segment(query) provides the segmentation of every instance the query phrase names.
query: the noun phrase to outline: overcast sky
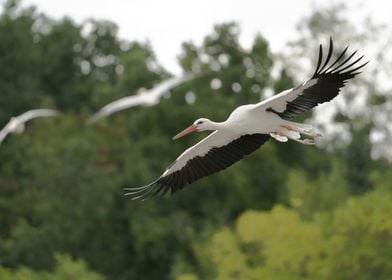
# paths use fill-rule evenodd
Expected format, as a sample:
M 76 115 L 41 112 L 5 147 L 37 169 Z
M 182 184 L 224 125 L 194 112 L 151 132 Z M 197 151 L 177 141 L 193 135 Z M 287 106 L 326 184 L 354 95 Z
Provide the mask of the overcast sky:
M 32 4 L 37 6 L 38 10 L 58 19 L 67 15 L 79 22 L 89 18 L 106 19 L 115 22 L 119 27 L 119 34 L 121 39 L 144 41 L 149 40 L 159 60 L 169 71 L 176 73 L 180 71 L 176 58 L 180 52 L 182 42 L 191 40 L 199 44 L 206 34 L 210 33 L 215 24 L 231 21 L 240 22 L 241 32 L 240 42 L 245 47 L 249 47 L 255 35 L 259 33 L 266 37 L 270 43 L 273 51 L 282 51 L 287 41 L 295 39 L 296 35 L 296 25 L 300 19 L 311 12 L 314 3 L 324 3 L 328 1 L 319 1 L 303 0 L 299 1 L 285 0 L 262 1 L 258 0 L 194 0 L 190 1 L 182 0 L 106 0 L 24 0 L 22 5 L 27 6 Z M 371 14 L 380 21 L 390 21 L 390 10 L 387 6 L 389 2 L 384 0 L 369 0 L 359 1 L 355 0 L 349 2 L 353 9 L 352 19 L 359 18 L 364 14 Z M 0 0 L 2 4 L 6 0 Z

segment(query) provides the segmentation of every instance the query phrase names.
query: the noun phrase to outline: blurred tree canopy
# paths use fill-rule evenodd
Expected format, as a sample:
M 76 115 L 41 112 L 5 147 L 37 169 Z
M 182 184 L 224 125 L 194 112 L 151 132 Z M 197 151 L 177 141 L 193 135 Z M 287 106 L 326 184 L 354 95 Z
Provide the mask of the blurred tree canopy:
M 19 1 L 7 1 L 0 16 L 0 62 L 4 67 L 0 67 L 0 126 L 5 125 L 12 116 L 37 107 L 55 108 L 63 112 L 59 118 L 35 120 L 28 124 L 24 134 L 8 136 L 0 147 L 0 279 L 178 279 L 182 280 L 215 279 L 331 279 L 338 275 L 343 279 L 384 279 L 391 274 L 392 230 L 388 216 L 392 199 L 390 191 L 392 175 L 389 161 L 371 159 L 372 144 L 368 135 L 377 125 L 375 121 L 365 122 L 346 116 L 352 135 L 348 144 L 331 149 L 306 147 L 295 143 L 279 144 L 271 141 L 254 154 L 225 171 L 201 180 L 174 196 L 142 202 L 127 200 L 121 188 L 141 186 L 151 181 L 186 148 L 206 135 L 199 135 L 172 142 L 170 137 L 200 116 L 222 121 L 237 105 L 256 102 L 270 88 L 279 91 L 295 85 L 290 71 L 281 70 L 276 78 L 270 75 L 275 62 L 282 62 L 281 57 L 270 53 L 267 40 L 258 34 L 249 50 L 239 44 L 239 26 L 235 23 L 218 24 L 199 46 L 189 41 L 183 44 L 179 60 L 184 72 L 196 72 L 197 78 L 174 89 L 154 108 L 139 107 L 117 113 L 91 126 L 84 125 L 86 118 L 105 104 L 123 96 L 134 94 L 141 88 L 148 88 L 171 76 L 158 62 L 148 43 L 130 42 L 118 38 L 116 24 L 93 19 L 79 24 L 68 18 L 54 20 L 32 8 L 21 8 Z M 316 50 L 318 41 L 312 47 L 312 53 Z M 321 12 L 314 17 L 324 18 Z
M 390 189 L 381 189 L 360 198 L 352 198 L 333 211 L 315 216 L 313 221 L 307 221 L 300 217 L 296 210 L 277 205 L 270 212 L 247 211 L 240 215 L 233 230 L 226 228 L 218 230 L 207 243 L 195 244 L 194 248 L 202 270 L 196 274 L 188 274 L 187 278 L 183 275 L 176 279 L 310 279 L 387 279 L 392 273 L 391 256 L 390 249 L 392 245 L 392 224 L 389 217 L 392 210 Z
M 18 279 L 23 280 L 27 279 L 30 280 L 67 280 L 72 279 L 95 280 L 104 280 L 104 277 L 94 272 L 88 271 L 86 264 L 82 261 L 76 261 L 72 260 L 69 256 L 60 255 L 56 254 L 55 257 L 56 261 L 56 265 L 54 271 L 50 272 L 38 272 L 30 269 L 26 267 L 22 267 L 15 270 L 0 268 L 0 275 L 1 279 L 6 280 L 14 280 Z

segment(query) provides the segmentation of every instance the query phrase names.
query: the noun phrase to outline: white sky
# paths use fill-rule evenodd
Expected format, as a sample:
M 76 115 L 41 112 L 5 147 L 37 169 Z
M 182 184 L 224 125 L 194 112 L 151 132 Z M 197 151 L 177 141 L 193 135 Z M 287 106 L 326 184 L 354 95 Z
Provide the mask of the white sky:
M 43 12 L 55 18 L 60 18 L 67 14 L 79 23 L 88 18 L 105 19 L 115 22 L 119 27 L 119 34 L 122 39 L 142 41 L 149 40 L 160 62 L 170 71 L 174 73 L 179 73 L 180 69 L 177 63 L 177 57 L 181 51 L 181 43 L 190 40 L 200 44 L 205 35 L 209 34 L 215 24 L 231 21 L 240 22 L 241 32 L 240 42 L 245 48 L 250 46 L 255 34 L 260 33 L 270 41 L 272 51 L 281 51 L 287 41 L 295 39 L 296 35 L 296 25 L 301 18 L 311 12 L 312 6 L 323 2 L 325 6 L 326 1 L 300 0 L 302 1 L 282 0 L 265 1 L 259 0 L 194 0 L 190 1 L 182 0 L 113 0 L 109 1 L 95 0 L 24 0 L 22 5 L 27 6 L 33 4 L 38 7 L 38 11 Z M 390 22 L 390 5 L 388 0 L 367 0 L 359 1 L 355 0 L 348 3 L 356 8 L 352 15 L 353 19 L 358 18 L 363 14 L 371 14 L 381 22 Z M 0 0 L 1 5 L 6 1 Z

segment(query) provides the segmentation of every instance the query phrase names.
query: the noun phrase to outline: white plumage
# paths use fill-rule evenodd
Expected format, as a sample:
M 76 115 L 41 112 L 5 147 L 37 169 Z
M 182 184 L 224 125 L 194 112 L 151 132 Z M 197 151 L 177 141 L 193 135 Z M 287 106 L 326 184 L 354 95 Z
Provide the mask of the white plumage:
M 153 106 L 159 103 L 160 100 L 165 93 L 185 82 L 190 80 L 194 78 L 194 75 L 189 74 L 179 77 L 174 77 L 164 81 L 160 83 L 154 87 L 148 90 L 144 90 L 139 93 L 135 95 L 125 97 L 112 102 L 108 104 L 103 107 L 88 120 L 88 123 L 92 123 L 102 118 L 110 115 L 116 112 L 129 108 L 141 105 L 142 106 Z
M 59 113 L 57 111 L 49 109 L 34 109 L 36 110 L 31 110 L 24 113 L 18 116 L 14 117 L 12 117 L 8 123 L 6 125 L 0 132 L 0 145 L 2 142 L 9 133 L 21 134 L 24 130 L 26 122 L 32 119 L 40 117 L 48 117 L 55 116 Z
M 168 191 L 172 193 L 201 178 L 226 168 L 256 150 L 272 137 L 281 142 L 285 142 L 290 139 L 306 145 L 314 144 L 313 138 L 320 136 L 318 132 L 314 131 L 310 125 L 293 122 L 292 119 L 304 112 L 322 103 L 329 101 L 338 95 L 345 82 L 359 74 L 359 70 L 367 64 L 356 65 L 363 57 L 351 61 L 356 52 L 346 57 L 347 47 L 332 64 L 333 43 L 331 38 L 329 49 L 325 59 L 324 59 L 322 46 L 320 44 L 319 57 L 316 69 L 310 80 L 295 88 L 286 90 L 259 103 L 241 106 L 233 111 L 226 121 L 218 123 L 204 118 L 196 120 L 193 124 L 173 138 L 177 139 L 193 132 L 209 130 L 215 131 L 200 142 L 184 151 L 166 170 L 157 180 L 144 187 L 126 189 L 133 199 L 144 199 L 150 196 L 163 195 Z M 301 139 L 302 134 L 308 138 Z

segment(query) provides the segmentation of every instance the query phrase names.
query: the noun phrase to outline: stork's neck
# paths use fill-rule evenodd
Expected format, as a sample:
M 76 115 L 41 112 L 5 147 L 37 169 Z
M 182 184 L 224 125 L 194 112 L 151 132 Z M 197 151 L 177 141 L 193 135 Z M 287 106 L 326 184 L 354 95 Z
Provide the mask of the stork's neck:
M 226 127 L 225 122 L 216 122 L 209 120 L 208 119 L 208 123 L 206 125 L 206 130 L 224 130 Z

